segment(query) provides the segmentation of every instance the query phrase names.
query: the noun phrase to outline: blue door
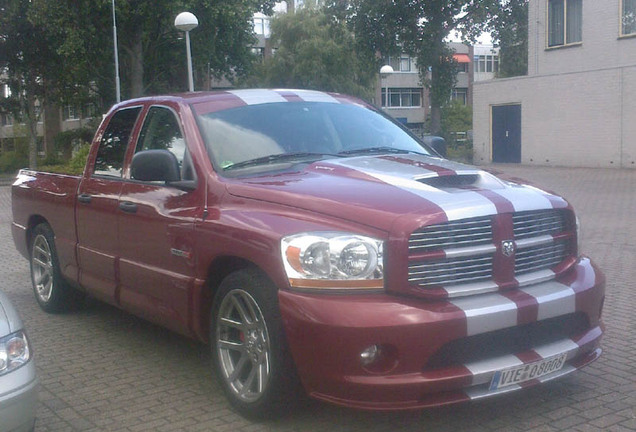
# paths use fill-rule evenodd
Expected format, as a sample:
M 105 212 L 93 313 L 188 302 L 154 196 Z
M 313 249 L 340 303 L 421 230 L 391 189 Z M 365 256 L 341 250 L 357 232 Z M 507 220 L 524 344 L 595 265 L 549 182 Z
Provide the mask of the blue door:
M 492 158 L 493 162 L 504 163 L 521 163 L 521 105 L 492 106 Z

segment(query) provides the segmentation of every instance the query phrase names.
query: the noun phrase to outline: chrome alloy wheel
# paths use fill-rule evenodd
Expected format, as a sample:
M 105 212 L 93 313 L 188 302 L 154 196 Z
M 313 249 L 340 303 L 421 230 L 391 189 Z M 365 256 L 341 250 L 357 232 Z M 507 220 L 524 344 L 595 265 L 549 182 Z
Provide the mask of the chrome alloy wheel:
M 32 275 L 36 293 L 40 300 L 45 303 L 49 301 L 53 292 L 54 286 L 53 261 L 50 247 L 48 242 L 44 235 L 38 234 L 33 243 L 31 261 Z
M 248 402 L 253 402 L 259 399 L 265 391 L 269 381 L 271 372 L 271 360 L 270 341 L 264 317 L 255 299 L 247 291 L 236 289 L 229 292 L 222 300 L 216 322 L 216 346 L 223 377 L 230 388 L 241 401 Z

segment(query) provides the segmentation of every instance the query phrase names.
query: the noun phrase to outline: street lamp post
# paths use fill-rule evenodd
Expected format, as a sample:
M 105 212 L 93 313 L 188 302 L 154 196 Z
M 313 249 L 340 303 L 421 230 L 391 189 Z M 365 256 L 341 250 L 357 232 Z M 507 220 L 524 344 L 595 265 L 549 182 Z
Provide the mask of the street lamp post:
M 115 0 L 112 0 L 112 8 L 113 30 L 114 50 L 115 72 L 115 78 L 116 100 L 117 103 L 121 102 L 120 78 L 119 73 L 118 47 L 117 31 L 115 9 Z
M 198 26 L 198 20 L 195 15 L 189 12 L 181 12 L 176 18 L 174 24 L 177 29 L 185 32 L 186 38 L 187 61 L 189 90 L 190 92 L 194 91 L 193 75 L 190 42 L 189 32 Z
M 383 88 L 382 83 L 386 77 L 390 74 L 394 73 L 394 69 L 390 65 L 386 64 L 387 65 L 383 65 L 380 69 L 380 84 L 381 90 L 380 101 L 380 105 L 382 108 L 382 92 Z M 389 104 L 388 100 L 389 101 L 388 89 L 387 87 L 385 94 L 385 99 L 386 101 L 384 106 L 388 108 Z

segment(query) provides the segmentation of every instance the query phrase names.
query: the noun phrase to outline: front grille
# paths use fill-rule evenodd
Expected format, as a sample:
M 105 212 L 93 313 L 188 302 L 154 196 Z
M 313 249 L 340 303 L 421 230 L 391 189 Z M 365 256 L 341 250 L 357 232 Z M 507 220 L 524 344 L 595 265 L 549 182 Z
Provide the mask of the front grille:
M 455 284 L 465 283 L 488 280 L 491 279 L 493 255 L 486 256 L 462 258 L 409 265 L 409 282 L 424 285 L 439 285 L 443 286 Z
M 564 260 L 567 255 L 567 247 L 565 242 L 559 242 L 518 250 L 515 259 L 515 274 L 524 274 L 554 267 Z
M 425 367 L 428 370 L 465 364 L 489 359 L 505 355 L 524 352 L 536 347 L 560 340 L 573 337 L 589 329 L 589 321 L 584 313 L 578 312 L 525 325 L 512 327 L 467 337 L 450 342 L 442 347 L 430 358 Z
M 443 289 L 448 296 L 468 295 L 475 292 L 496 291 L 501 283 L 513 283 L 515 276 L 530 275 L 524 279 L 525 283 L 532 283 L 532 273 L 537 273 L 537 278 L 545 279 L 545 270 L 553 269 L 569 257 L 574 234 L 569 227 L 566 210 L 541 210 L 474 218 L 444 223 L 421 228 L 413 232 L 409 240 L 409 252 L 408 283 L 416 285 L 430 293 Z M 496 244 L 495 238 L 515 241 L 514 258 L 504 257 L 501 244 Z M 509 269 L 494 269 L 494 265 L 508 265 Z M 495 281 L 492 274 L 498 274 L 499 280 Z M 495 233 L 495 229 L 511 231 Z M 501 259 L 495 259 L 499 253 Z M 510 280 L 501 280 L 506 277 Z
M 513 222 L 515 239 L 519 240 L 544 235 L 550 235 L 565 231 L 565 216 L 562 212 L 550 210 L 540 211 L 522 212 L 513 215 Z
M 472 246 L 492 243 L 492 228 L 491 217 L 484 217 L 451 222 L 426 227 L 414 232 L 410 237 L 409 246 L 410 253 L 418 252 L 422 252 L 467 246 Z

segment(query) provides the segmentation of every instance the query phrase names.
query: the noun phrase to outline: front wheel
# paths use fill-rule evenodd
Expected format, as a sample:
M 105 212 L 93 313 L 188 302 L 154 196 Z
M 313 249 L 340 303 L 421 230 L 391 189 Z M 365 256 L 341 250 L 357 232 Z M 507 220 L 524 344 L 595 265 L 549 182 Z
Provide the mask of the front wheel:
M 211 318 L 210 336 L 214 366 L 229 400 L 233 407 L 244 416 L 254 418 L 280 415 L 296 397 L 299 387 L 294 365 L 286 347 L 278 305 L 276 288 L 262 273 L 254 269 L 247 269 L 230 274 L 222 283 L 216 295 Z
M 30 266 L 32 283 L 36 299 L 41 308 L 47 312 L 52 313 L 66 311 L 77 307 L 83 297 L 82 293 L 70 287 L 62 277 L 54 241 L 54 233 L 48 224 L 40 224 L 33 229 L 30 252 Z

